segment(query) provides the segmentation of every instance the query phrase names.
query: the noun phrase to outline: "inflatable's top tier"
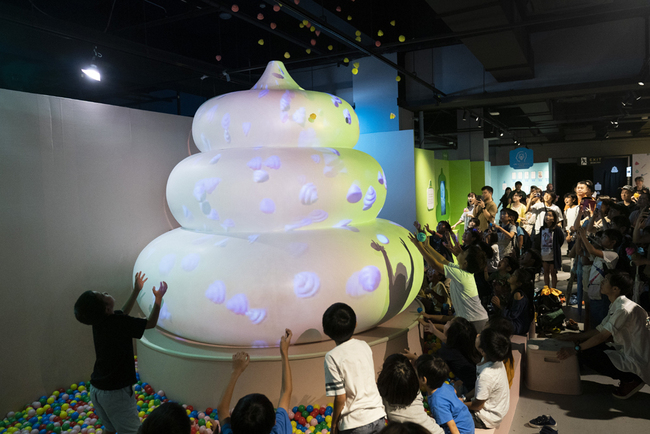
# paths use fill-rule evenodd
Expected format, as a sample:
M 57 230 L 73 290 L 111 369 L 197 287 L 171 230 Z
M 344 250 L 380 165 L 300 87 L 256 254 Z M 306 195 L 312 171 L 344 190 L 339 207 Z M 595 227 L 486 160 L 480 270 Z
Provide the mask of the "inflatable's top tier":
M 263 75 L 251 90 L 235 92 L 219 96 L 206 101 L 196 112 L 192 127 L 193 138 L 198 148 L 203 151 L 233 148 L 276 147 L 324 147 L 353 148 L 359 137 L 359 119 L 350 104 L 336 96 L 320 92 L 303 90 L 293 79 L 286 70 L 282 62 L 273 61 L 268 64 Z

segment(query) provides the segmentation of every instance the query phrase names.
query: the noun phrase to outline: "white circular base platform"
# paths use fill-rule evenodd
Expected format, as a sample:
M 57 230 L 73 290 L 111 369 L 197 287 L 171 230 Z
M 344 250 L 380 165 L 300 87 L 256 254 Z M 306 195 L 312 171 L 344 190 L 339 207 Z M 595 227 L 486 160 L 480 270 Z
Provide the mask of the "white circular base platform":
M 232 408 L 241 397 L 251 393 L 263 393 L 277 406 L 281 387 L 281 362 L 278 348 L 249 348 L 227 347 L 191 342 L 157 329 L 147 330 L 141 340 L 137 342 L 138 367 L 141 378 L 157 390 L 163 389 L 170 399 L 192 405 L 197 409 L 216 408 L 230 376 L 233 354 L 244 349 L 250 356 L 250 364 L 238 381 L 231 404 Z M 330 340 L 325 342 L 292 345 L 289 351 L 293 382 L 292 406 L 302 403 L 325 404 L 333 400 L 325 396 L 324 355 L 336 345 Z M 420 352 L 420 345 L 417 319 L 419 315 L 416 309 L 422 305 L 416 300 L 400 314 L 383 324 L 365 332 L 355 335 L 354 338 L 366 341 L 372 348 L 375 372 L 379 372 L 386 357 L 407 348 Z

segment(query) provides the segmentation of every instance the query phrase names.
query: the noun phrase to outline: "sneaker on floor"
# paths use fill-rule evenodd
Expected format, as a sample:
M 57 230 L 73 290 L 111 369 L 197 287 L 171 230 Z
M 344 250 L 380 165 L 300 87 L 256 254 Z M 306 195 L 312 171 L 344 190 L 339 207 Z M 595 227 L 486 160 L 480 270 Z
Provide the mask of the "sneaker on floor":
M 613 396 L 619 399 L 627 399 L 643 388 L 645 384 L 642 380 L 633 380 L 635 381 L 625 382 L 621 381 L 619 387 L 613 392 Z
M 574 305 L 578 304 L 577 294 L 573 294 L 569 299 L 569 303 L 570 305 Z
M 557 424 L 555 420 L 549 415 L 543 415 L 529 421 L 529 423 L 528 423 L 530 427 L 538 428 L 547 427 L 545 426 L 553 427 L 557 426 Z
M 550 426 L 545 426 L 540 430 L 539 434 L 557 434 L 558 432 L 558 430 Z

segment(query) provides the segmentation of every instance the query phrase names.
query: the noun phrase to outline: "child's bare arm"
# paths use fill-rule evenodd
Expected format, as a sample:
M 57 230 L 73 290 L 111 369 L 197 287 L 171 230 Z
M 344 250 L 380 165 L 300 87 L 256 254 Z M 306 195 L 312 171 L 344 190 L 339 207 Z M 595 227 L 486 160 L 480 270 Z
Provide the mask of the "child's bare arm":
M 474 399 L 474 400 L 466 402 L 464 403 L 466 404 L 470 411 L 474 411 L 475 412 L 480 411 L 484 407 L 486 400 L 482 400 Z
M 223 393 L 221 400 L 217 408 L 219 422 L 221 426 L 230 422 L 230 404 L 236 383 L 239 377 L 244 371 L 248 365 L 250 360 L 249 354 L 245 352 L 239 352 L 233 355 L 233 368 L 229 382 Z
M 155 327 L 158 321 L 160 311 L 162 303 L 162 299 L 168 288 L 167 283 L 162 281 L 158 290 L 155 289 L 155 285 L 152 290 L 155 298 L 154 305 L 150 314 L 147 321 L 146 329 L 150 329 Z
M 338 421 L 345 404 L 347 398 L 345 393 L 343 394 L 335 396 L 334 405 L 332 416 L 331 427 L 330 434 L 338 434 L 339 429 L 338 428 Z
M 136 274 L 133 289 L 128 299 L 123 306 L 122 310 L 124 314 L 128 315 L 132 309 L 139 294 L 142 289 L 144 284 L 149 278 L 145 278 L 145 274 L 140 271 Z
M 292 333 L 290 329 L 286 329 L 284 334 L 281 339 L 280 346 L 280 350 L 282 362 L 282 388 L 280 393 L 280 397 L 278 405 L 278 408 L 283 408 L 288 412 L 292 393 L 292 377 L 288 354 L 289 345 L 292 337 Z
M 460 434 L 460 432 L 454 420 L 453 419 L 447 422 L 447 427 L 448 427 L 451 434 Z

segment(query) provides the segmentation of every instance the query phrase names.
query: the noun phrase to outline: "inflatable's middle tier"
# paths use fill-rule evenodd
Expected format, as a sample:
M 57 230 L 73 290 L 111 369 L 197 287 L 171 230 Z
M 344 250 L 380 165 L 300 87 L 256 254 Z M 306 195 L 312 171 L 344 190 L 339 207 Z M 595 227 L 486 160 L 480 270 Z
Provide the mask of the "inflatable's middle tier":
M 318 148 L 264 148 L 253 149 L 238 148 L 204 152 L 190 156 L 178 164 L 169 176 L 167 187 L 167 200 L 174 217 L 184 228 L 209 233 L 242 232 L 271 232 L 333 228 L 349 228 L 357 224 L 371 222 L 376 218 L 385 201 L 387 184 L 381 165 L 369 155 L 352 149 Z

